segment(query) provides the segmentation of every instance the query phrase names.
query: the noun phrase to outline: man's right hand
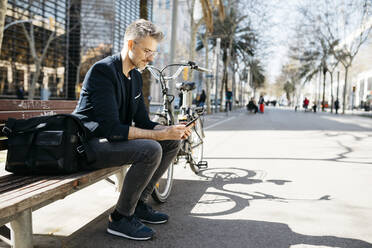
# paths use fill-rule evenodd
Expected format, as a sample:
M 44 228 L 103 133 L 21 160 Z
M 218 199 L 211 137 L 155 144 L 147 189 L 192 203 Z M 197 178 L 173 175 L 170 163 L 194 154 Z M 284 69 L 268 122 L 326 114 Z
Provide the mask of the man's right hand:
M 185 139 L 189 136 L 191 135 L 191 127 L 187 127 L 184 125 L 173 125 L 171 126 L 167 126 L 167 128 L 160 130 L 159 131 L 160 136 L 159 134 L 158 140 L 178 140 Z

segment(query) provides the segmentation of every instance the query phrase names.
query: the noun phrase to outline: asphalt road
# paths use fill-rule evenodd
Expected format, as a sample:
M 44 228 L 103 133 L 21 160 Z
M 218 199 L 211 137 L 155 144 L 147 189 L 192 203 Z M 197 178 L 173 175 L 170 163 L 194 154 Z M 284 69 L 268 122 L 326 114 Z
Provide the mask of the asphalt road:
M 162 205 L 154 204 L 154 208 L 168 213 L 171 217 L 169 223 L 163 225 L 151 226 L 156 232 L 155 239 L 146 242 L 131 241 L 106 234 L 107 216 L 118 195 L 105 183 L 97 184 L 60 202 L 37 211 L 34 226 L 36 234 L 35 243 L 37 247 L 188 247 L 204 247 L 295 248 L 335 247 L 344 248 L 367 248 L 372 246 L 372 118 L 353 116 L 337 116 L 326 113 L 313 113 L 295 112 L 291 110 L 268 108 L 264 114 L 249 114 L 243 110 L 232 113 L 227 116 L 223 113 L 206 117 L 205 159 L 209 162 L 209 169 L 203 171 L 198 175 L 194 175 L 189 168 L 178 164 L 175 174 L 175 182 L 171 196 L 168 202 Z M 107 211 L 97 217 L 97 213 L 103 213 L 102 209 Z

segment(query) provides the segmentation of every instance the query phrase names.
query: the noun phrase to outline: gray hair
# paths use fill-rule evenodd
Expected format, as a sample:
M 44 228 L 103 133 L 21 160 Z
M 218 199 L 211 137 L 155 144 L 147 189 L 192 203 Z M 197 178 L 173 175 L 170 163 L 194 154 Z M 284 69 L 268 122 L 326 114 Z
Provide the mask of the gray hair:
M 139 40 L 148 36 L 152 37 L 153 38 L 158 42 L 160 42 L 164 37 L 164 35 L 155 24 L 147 20 L 142 19 L 138 19 L 130 24 L 126 29 L 124 37 L 124 42 L 128 41 L 129 40 Z

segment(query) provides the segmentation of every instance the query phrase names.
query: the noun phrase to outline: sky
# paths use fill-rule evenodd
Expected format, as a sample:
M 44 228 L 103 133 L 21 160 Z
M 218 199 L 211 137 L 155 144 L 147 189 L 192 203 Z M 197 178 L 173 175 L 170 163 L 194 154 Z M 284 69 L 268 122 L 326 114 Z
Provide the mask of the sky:
M 277 0 L 266 0 L 272 2 L 271 13 L 271 22 L 276 23 L 268 30 L 271 41 L 272 39 L 272 44 L 269 49 L 270 51 L 270 55 L 266 65 L 267 74 L 268 74 L 269 83 L 275 83 L 275 79 L 280 73 L 282 65 L 287 61 L 288 45 L 290 41 L 291 37 L 292 28 L 296 23 L 297 16 L 296 13 L 296 7 L 302 0 L 289 0 L 285 1 Z

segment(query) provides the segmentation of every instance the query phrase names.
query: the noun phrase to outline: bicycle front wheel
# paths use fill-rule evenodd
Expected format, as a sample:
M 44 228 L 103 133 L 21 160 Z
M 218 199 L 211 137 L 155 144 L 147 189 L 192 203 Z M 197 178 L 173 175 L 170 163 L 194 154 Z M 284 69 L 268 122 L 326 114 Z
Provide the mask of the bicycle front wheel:
M 164 203 L 170 195 L 173 183 L 174 162 L 172 162 L 169 166 L 168 170 L 164 173 L 162 177 L 157 183 L 154 188 L 154 191 L 152 192 L 152 196 L 155 201 L 159 203 Z M 166 120 L 171 120 L 171 123 L 173 123 L 173 119 L 172 115 L 168 114 L 167 118 L 161 115 L 158 115 L 153 121 L 157 122 L 163 125 L 168 125 L 168 121 Z
M 190 141 L 191 145 L 190 150 L 190 155 L 189 164 L 192 171 L 196 174 L 198 174 L 200 170 L 199 165 L 198 167 L 199 162 L 201 162 L 203 158 L 203 142 L 204 134 L 203 129 L 202 122 L 199 118 L 196 122 L 190 137 Z
M 155 201 L 159 203 L 164 203 L 170 195 L 173 183 L 173 179 L 174 163 L 172 162 L 167 170 L 162 177 L 155 186 L 152 196 Z

